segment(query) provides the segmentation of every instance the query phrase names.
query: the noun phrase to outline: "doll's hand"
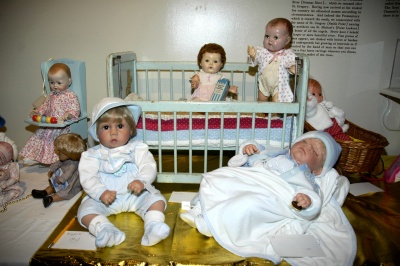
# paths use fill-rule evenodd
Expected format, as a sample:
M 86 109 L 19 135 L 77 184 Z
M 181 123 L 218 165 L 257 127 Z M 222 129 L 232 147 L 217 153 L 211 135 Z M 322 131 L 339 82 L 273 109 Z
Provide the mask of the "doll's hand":
M 295 65 L 292 65 L 289 69 L 288 67 L 288 72 L 293 75 L 296 73 L 296 69 Z
M 249 56 L 250 56 L 253 62 L 255 59 L 256 52 L 254 46 L 248 46 L 247 51 Z
M 256 145 L 250 144 L 246 145 L 243 149 L 243 154 L 252 155 L 260 152 L 259 151 L 259 150 Z
M 137 180 L 136 180 L 132 181 L 132 182 L 128 184 L 128 190 L 132 191 L 135 195 L 139 195 L 143 190 L 144 189 L 144 185 L 141 181 Z
M 190 81 L 191 83 L 191 88 L 193 89 L 197 89 L 199 86 L 199 81 L 200 83 L 199 76 L 197 74 L 193 76 Z
M 34 110 L 30 110 L 29 115 L 31 119 L 33 115 L 41 115 L 38 111 Z
M 236 94 L 238 94 L 238 87 L 236 86 L 230 86 L 229 91 L 229 93 Z
M 297 204 L 297 206 L 301 206 L 302 208 L 306 208 L 310 206 L 311 204 L 311 198 L 309 196 L 302 193 L 299 193 L 294 197 L 293 202 L 294 200 Z
M 100 197 L 101 202 L 107 206 L 111 205 L 115 200 L 116 198 L 116 191 L 114 191 L 106 190 Z

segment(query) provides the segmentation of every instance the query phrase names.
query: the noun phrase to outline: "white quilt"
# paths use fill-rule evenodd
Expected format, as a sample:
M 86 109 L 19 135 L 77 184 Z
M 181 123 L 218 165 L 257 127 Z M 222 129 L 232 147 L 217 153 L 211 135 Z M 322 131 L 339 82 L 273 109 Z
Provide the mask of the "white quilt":
M 267 236 L 282 234 L 288 235 L 299 234 L 311 234 L 316 238 L 327 257 L 283 258 L 293 265 L 352 265 L 356 254 L 356 239 L 353 229 L 342 211 L 341 207 L 348 192 L 349 184 L 346 178 L 339 176 L 333 168 L 324 178 L 318 178 L 317 182 L 320 186 L 323 197 L 323 205 L 320 215 L 313 220 L 309 221 L 302 219 L 291 206 L 295 191 L 292 187 L 280 177 L 263 168 L 249 167 L 224 167 L 214 171 L 204 174 L 199 193 L 204 218 L 215 240 L 226 249 L 233 253 L 243 257 L 259 257 L 267 259 L 277 264 L 283 259 L 274 250 Z

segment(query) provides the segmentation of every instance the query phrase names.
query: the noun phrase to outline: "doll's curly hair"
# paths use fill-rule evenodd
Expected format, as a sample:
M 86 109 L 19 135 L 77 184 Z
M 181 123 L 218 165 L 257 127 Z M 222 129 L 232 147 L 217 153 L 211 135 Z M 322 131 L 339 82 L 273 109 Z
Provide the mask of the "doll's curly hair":
M 226 62 L 226 54 L 224 49 L 221 45 L 214 43 L 210 43 L 203 45 L 200 50 L 197 57 L 197 62 L 200 68 L 201 68 L 201 62 L 203 54 L 207 52 L 210 53 L 216 53 L 221 55 L 221 59 L 222 65 L 221 69 L 223 68 Z
M 79 161 L 82 153 L 86 150 L 86 145 L 84 141 L 81 137 L 81 136 L 75 133 L 68 133 L 58 136 L 54 141 L 54 147 L 60 152 L 61 152 L 67 156 L 72 160 L 77 161 Z

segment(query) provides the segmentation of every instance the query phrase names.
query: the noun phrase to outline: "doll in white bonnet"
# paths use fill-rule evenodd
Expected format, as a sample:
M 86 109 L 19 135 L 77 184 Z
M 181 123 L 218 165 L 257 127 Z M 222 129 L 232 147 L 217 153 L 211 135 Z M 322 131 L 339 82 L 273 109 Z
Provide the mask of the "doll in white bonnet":
M 157 174 L 156 163 L 146 144 L 132 139 L 136 134 L 136 125 L 142 112 L 139 106 L 121 99 L 112 97 L 102 99 L 93 109 L 91 121 L 94 121 L 87 132 L 100 144 L 83 153 L 79 166 L 79 172 L 81 184 L 87 195 L 82 201 L 77 216 L 81 225 L 88 229 L 90 233 L 96 237 L 95 243 L 97 247 L 113 246 L 122 243 L 126 238 L 125 233 L 111 223 L 107 217 L 111 215 L 123 212 L 133 212 L 139 215 L 144 221 L 144 234 L 141 241 L 142 246 L 152 246 L 169 236 L 170 227 L 165 222 L 164 211 L 167 203 L 161 192 L 152 186 Z

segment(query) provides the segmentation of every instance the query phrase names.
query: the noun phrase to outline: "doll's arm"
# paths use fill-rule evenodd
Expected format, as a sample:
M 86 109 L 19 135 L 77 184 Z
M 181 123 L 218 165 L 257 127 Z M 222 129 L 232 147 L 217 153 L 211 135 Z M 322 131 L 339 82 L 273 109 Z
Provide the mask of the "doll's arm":
M 135 146 L 134 151 L 134 161 L 136 164 L 139 170 L 138 177 L 137 179 L 143 182 L 145 186 L 154 182 L 156 177 L 157 173 L 156 163 L 153 156 L 149 150 L 148 145 L 138 141 L 136 143 L 136 141 L 131 144 Z
M 248 46 L 247 51 L 248 54 L 253 62 L 255 61 L 256 54 L 256 50 L 255 50 L 254 46 Z
M 107 189 L 105 185 L 101 182 L 98 176 L 99 174 L 100 163 L 98 158 L 90 155 L 90 153 L 96 153 L 89 150 L 82 153 L 81 159 L 78 167 L 79 173 L 80 182 L 85 192 L 92 198 L 100 202 L 100 197 Z
M 293 75 L 296 72 L 295 61 L 296 56 L 291 49 L 287 49 L 283 58 L 283 64 L 284 68 L 286 68 L 289 73 Z
M 61 184 L 69 180 L 74 174 L 77 171 L 78 167 L 78 162 L 70 164 L 64 166 L 63 164 L 61 167 L 62 171 L 62 175 L 58 177 L 57 178 L 57 183 Z
M 80 107 L 78 98 L 75 93 L 74 93 L 71 91 L 65 96 L 69 98 L 68 103 L 68 105 L 65 112 L 59 119 L 61 120 L 65 120 L 76 119 L 79 117 L 80 113 Z
M 191 78 L 190 82 L 191 84 L 191 88 L 193 89 L 197 89 L 199 87 L 200 79 L 198 75 L 196 74 Z

